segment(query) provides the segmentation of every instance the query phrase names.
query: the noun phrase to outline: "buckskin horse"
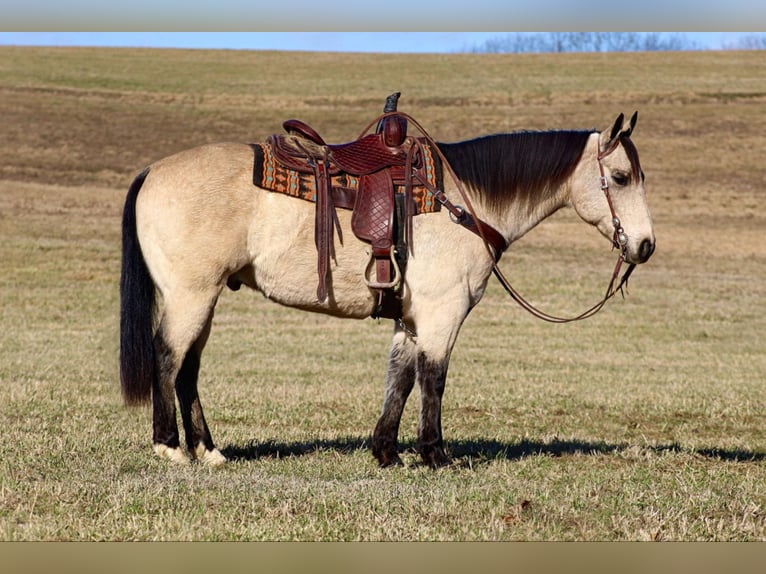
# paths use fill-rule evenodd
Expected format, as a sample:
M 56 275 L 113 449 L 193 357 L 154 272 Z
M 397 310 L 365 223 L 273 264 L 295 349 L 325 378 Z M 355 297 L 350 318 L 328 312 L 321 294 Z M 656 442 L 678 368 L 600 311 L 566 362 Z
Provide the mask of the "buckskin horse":
M 637 150 L 631 138 L 637 114 L 627 121 L 621 113 L 610 130 L 532 131 L 489 135 L 455 143 L 434 143 L 432 150 L 452 175 L 429 187 L 435 209 L 421 212 L 408 204 L 408 226 L 406 270 L 389 283 L 377 284 L 371 256 L 374 246 L 355 235 L 354 211 L 315 194 L 315 203 L 254 186 L 254 145 L 234 143 L 211 144 L 186 150 L 153 163 L 137 176 L 128 191 L 123 214 L 120 364 L 122 394 L 128 406 L 153 402 L 153 451 L 172 461 L 186 464 L 191 458 L 216 467 L 227 460 L 214 445 L 197 392 L 200 358 L 209 336 L 216 303 L 223 289 L 247 285 L 279 304 L 345 318 L 365 318 L 379 311 L 382 288 L 396 287 L 398 306 L 386 376 L 382 412 L 372 435 L 372 453 L 382 467 L 401 464 L 397 445 L 400 420 L 407 399 L 417 381 L 421 399 L 417 448 L 424 464 L 436 468 L 450 463 L 442 437 L 441 407 L 450 356 L 460 328 L 471 309 L 480 301 L 502 251 L 559 208 L 569 206 L 620 249 L 620 258 L 632 266 L 648 261 L 656 245 Z M 357 148 L 325 145 L 320 137 L 301 122 L 292 136 L 295 149 L 307 149 L 304 160 L 314 171 L 314 190 L 329 194 L 342 157 Z M 408 179 L 422 162 L 405 148 L 422 141 L 407 137 L 382 150 L 395 156 L 400 175 Z M 185 433 L 186 449 L 182 449 L 176 418 L 176 396 Z M 390 263 L 385 254 L 374 263 Z

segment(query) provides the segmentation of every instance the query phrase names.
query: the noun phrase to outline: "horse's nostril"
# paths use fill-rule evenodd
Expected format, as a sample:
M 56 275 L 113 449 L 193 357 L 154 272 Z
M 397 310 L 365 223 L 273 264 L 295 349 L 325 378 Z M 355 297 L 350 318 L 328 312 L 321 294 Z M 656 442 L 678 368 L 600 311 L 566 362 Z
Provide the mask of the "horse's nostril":
M 642 242 L 639 248 L 639 256 L 641 261 L 644 262 L 650 258 L 653 253 L 655 249 L 655 245 L 654 241 L 645 238 Z

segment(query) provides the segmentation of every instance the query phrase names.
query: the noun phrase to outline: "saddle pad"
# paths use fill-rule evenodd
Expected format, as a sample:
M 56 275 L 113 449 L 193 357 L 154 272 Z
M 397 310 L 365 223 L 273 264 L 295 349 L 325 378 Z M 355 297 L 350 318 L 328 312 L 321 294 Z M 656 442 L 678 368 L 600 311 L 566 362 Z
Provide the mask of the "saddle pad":
M 254 151 L 254 159 L 253 182 L 255 186 L 274 192 L 282 193 L 308 201 L 316 202 L 316 183 L 314 175 L 310 173 L 301 173 L 284 167 L 275 159 L 269 143 L 250 144 Z M 442 168 L 441 163 L 428 144 L 423 143 L 425 173 L 429 183 L 437 189 L 442 189 Z M 417 209 L 417 214 L 439 211 L 441 205 L 427 188 L 414 182 L 412 193 Z M 332 187 L 358 190 L 360 178 L 344 173 L 331 177 Z M 394 185 L 395 192 L 404 193 L 404 185 Z

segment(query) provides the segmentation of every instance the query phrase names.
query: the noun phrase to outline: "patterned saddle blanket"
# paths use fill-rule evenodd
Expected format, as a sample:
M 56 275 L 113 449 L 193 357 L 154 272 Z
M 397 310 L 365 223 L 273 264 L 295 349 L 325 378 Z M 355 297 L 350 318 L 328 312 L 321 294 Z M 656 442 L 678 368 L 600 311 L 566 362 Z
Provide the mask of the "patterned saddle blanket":
M 292 169 L 283 165 L 275 159 L 271 142 L 253 144 L 254 156 L 253 182 L 257 187 L 312 202 L 317 202 L 317 182 L 313 173 Z M 339 208 L 354 209 L 355 198 L 359 188 L 361 177 L 341 172 L 331 176 L 331 186 L 338 200 L 334 205 Z M 423 142 L 422 147 L 424 154 L 422 170 L 430 184 L 436 189 L 443 189 L 443 174 L 440 160 L 427 143 Z M 412 198 L 414 202 L 415 214 L 429 213 L 439 211 L 441 204 L 435 200 L 431 191 L 425 186 L 414 182 L 412 189 Z M 394 193 L 404 194 L 405 183 L 403 178 L 394 182 Z

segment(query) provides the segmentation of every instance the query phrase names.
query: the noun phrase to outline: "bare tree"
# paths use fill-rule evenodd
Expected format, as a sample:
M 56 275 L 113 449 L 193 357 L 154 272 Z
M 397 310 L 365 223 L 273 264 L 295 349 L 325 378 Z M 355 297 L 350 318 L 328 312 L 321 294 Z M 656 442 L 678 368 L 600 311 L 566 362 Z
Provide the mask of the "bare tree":
M 762 50 L 766 49 L 766 34 L 750 34 L 740 38 L 734 42 L 725 44 L 724 47 L 725 50 Z
M 563 52 L 619 52 L 696 50 L 702 48 L 679 34 L 620 32 L 552 32 L 550 33 L 511 33 L 490 39 L 481 44 L 467 50 L 476 53 L 540 53 Z

